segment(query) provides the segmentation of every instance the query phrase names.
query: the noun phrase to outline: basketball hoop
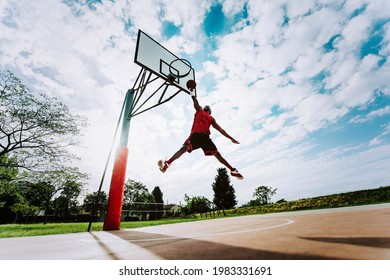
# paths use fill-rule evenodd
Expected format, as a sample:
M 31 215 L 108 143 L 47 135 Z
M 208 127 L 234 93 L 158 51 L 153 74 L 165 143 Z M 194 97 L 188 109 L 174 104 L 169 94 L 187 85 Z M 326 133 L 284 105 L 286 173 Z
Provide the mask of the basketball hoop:
M 183 78 L 187 76 L 188 76 L 192 69 L 192 65 L 191 64 L 188 60 L 180 58 L 176 58 L 178 59 L 174 59 L 169 65 L 169 73 L 171 77 L 172 75 L 175 79 L 178 78 Z M 188 70 L 186 69 L 185 68 L 188 68 Z
M 179 57 L 167 49 L 147 34 L 139 30 L 138 35 L 136 49 L 134 58 L 134 62 L 149 72 L 149 74 L 154 75 L 164 80 L 166 86 L 174 85 L 176 87 L 189 94 L 190 92 L 186 85 L 187 80 L 195 80 L 195 71 L 190 62 L 186 59 Z

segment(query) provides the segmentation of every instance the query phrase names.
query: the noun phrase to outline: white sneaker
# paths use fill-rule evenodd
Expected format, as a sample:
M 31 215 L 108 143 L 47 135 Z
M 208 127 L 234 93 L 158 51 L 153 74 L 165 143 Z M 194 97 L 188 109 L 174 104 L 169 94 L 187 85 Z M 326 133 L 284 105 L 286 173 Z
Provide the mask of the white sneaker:
M 234 169 L 231 171 L 231 175 L 235 177 L 240 180 L 244 179 L 244 177 L 236 170 L 238 169 Z
M 159 160 L 158 163 L 159 168 L 161 172 L 165 173 L 165 172 L 168 168 L 170 165 L 167 161 Z

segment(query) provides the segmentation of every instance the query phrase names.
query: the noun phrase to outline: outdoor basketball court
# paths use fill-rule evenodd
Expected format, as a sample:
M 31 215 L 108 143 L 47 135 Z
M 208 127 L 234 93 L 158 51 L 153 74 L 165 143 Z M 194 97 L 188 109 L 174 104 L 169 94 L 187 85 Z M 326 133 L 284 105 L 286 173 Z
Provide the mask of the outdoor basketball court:
M 168 260 L 325 260 L 390 260 L 390 204 L 374 205 L 332 209 L 282 213 L 218 219 L 134 229 L 33 237 L 0 239 L 0 259 L 7 260 L 155 260 L 163 259 Z
M 5 260 L 228 260 L 322 260 L 326 259 L 383 260 L 390 260 L 390 204 L 312 211 L 307 211 L 239 217 L 227 218 L 169 225 L 142 228 L 131 230 L 119 230 L 122 210 L 122 204 L 128 154 L 128 143 L 130 124 L 132 118 L 169 101 L 180 93 L 196 95 L 195 70 L 187 59 L 178 57 L 162 46 L 148 35 L 139 30 L 134 61 L 141 69 L 132 88 L 126 94 L 114 138 L 119 130 L 120 134 L 111 180 L 107 213 L 102 231 L 71 234 L 32 237 L 0 239 L 0 259 Z M 100 192 L 107 167 L 106 165 L 98 192 Z

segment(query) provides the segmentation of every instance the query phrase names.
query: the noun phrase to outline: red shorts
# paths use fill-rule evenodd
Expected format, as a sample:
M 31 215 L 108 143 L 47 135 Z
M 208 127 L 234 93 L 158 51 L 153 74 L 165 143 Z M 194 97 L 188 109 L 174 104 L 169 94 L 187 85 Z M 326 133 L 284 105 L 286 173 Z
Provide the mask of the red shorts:
M 208 134 L 196 133 L 194 133 L 190 135 L 190 137 L 184 142 L 183 146 L 184 145 L 190 146 L 188 152 L 190 153 L 194 150 L 201 148 L 203 151 L 205 155 L 213 155 L 218 152 L 217 148 L 210 138 Z

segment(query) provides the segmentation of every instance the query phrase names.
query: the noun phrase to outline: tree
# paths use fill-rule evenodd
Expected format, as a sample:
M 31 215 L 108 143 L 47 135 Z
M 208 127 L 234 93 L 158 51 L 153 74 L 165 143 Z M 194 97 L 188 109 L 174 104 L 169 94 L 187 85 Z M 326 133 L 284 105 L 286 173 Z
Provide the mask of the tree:
M 54 199 L 53 204 L 53 213 L 57 216 L 63 220 L 69 219 L 73 215 L 77 214 L 79 211 L 78 206 L 78 202 L 77 200 L 82 190 L 82 186 L 80 183 L 72 181 L 66 181 L 61 191 L 59 196 Z
M 164 204 L 163 198 L 163 194 L 161 190 L 157 185 L 153 190 L 152 193 L 155 203 L 156 203 L 154 207 L 157 212 L 152 212 L 151 218 L 152 220 L 157 219 L 161 219 L 163 215 L 163 202 Z
M 33 205 L 42 207 L 45 211 L 45 223 L 47 222 L 48 214 L 51 213 L 52 207 L 52 200 L 64 190 L 70 182 L 77 184 L 81 187 L 89 177 L 86 174 L 79 172 L 78 168 L 74 167 L 64 167 L 64 170 L 56 170 L 41 172 L 36 172 L 30 173 L 29 180 L 30 184 L 28 194 L 26 195 L 31 204 Z
M 44 94 L 34 94 L 10 71 L 0 71 L 0 157 L 6 155 L 11 156 L 16 159 L 12 166 L 32 171 L 38 170 L 41 171 L 51 169 L 61 169 L 66 161 L 77 159 L 75 155 L 69 153 L 66 148 L 76 144 L 73 137 L 80 135 L 80 127 L 86 126 L 86 119 L 81 116 L 71 114 L 66 106 L 60 102 L 55 98 L 51 98 Z
M 29 205 L 30 204 L 23 202 L 25 203 L 16 203 L 11 206 L 11 209 L 16 215 L 14 222 L 14 223 L 18 223 L 18 221 L 19 215 L 20 215 L 25 218 L 25 222 L 26 224 L 29 216 L 33 216 L 33 217 L 38 213 L 39 209 L 38 207 Z
M 124 191 L 123 206 L 123 210 L 127 210 L 128 212 L 125 216 L 130 217 L 134 212 L 139 216 L 140 212 L 142 219 L 147 219 L 148 210 L 152 210 L 152 206 L 155 201 L 153 196 L 148 190 L 145 185 L 139 182 L 132 180 L 128 180 L 125 185 Z
M 217 209 L 222 210 L 225 215 L 224 209 L 230 209 L 235 207 L 237 203 L 236 198 L 235 191 L 233 187 L 230 182 L 230 178 L 226 168 L 218 168 L 217 170 L 218 174 L 216 175 L 215 180 L 212 186 L 214 193 L 213 203 L 216 205 Z
M 15 159 L 13 158 L 9 158 L 8 155 L 2 155 L 4 156 L 0 156 L 0 184 L 7 184 L 11 182 L 16 181 L 19 172 L 17 168 L 13 166 L 16 164 L 15 163 Z
M 276 194 L 277 189 L 275 187 L 275 189 L 271 187 L 265 186 L 261 186 L 256 188 L 254 194 L 253 192 L 253 197 L 254 197 L 256 202 L 260 205 L 268 204 L 270 201 L 272 196 Z
M 107 208 L 108 202 L 107 194 L 103 191 L 101 191 L 98 198 L 98 192 L 94 192 L 91 194 L 89 194 L 85 197 L 83 205 L 84 210 L 91 213 L 94 212 L 93 215 L 99 217 L 101 217 L 104 212 Z M 95 209 L 93 208 L 96 207 Z
M 68 152 L 67 148 L 76 144 L 74 137 L 80 135 L 80 128 L 86 126 L 87 122 L 84 117 L 70 113 L 68 108 L 55 98 L 51 98 L 44 94 L 35 94 L 29 89 L 10 71 L 0 71 L 0 168 L 10 170 L 17 169 L 17 177 L 0 180 L 9 180 L 9 184 L 2 184 L 2 192 L 9 193 L 15 193 L 15 188 L 10 182 L 28 181 L 33 186 L 39 185 L 38 192 L 45 189 L 45 198 L 38 203 L 45 203 L 46 214 L 47 216 L 52 198 L 65 187 L 64 182 L 71 181 L 80 183 L 88 177 L 77 169 L 66 165 L 78 157 Z M 20 203 L 11 209 L 10 199 L 8 199 L 7 210 L 14 209 L 18 213 L 27 212 L 27 205 L 23 206 L 24 201 L 14 200 L 13 204 Z M 21 189 L 16 189 L 19 194 Z M 33 204 L 29 206 L 38 206 Z
M 211 203 L 206 197 L 202 196 L 195 196 L 190 198 L 188 195 L 185 195 L 184 201 L 185 199 L 186 204 L 183 209 L 186 214 L 201 213 L 207 212 L 211 210 Z
M 38 207 L 39 209 L 43 209 L 45 214 L 45 218 L 44 222 L 46 225 L 48 218 L 48 216 L 50 211 L 51 201 L 56 192 L 56 190 L 54 186 L 46 182 L 39 182 L 35 183 L 30 183 L 25 191 L 25 196 L 30 205 Z
M 13 222 L 16 217 L 16 213 L 12 207 L 15 203 L 23 203 L 23 197 L 20 193 L 19 188 L 19 183 L 17 179 L 18 173 L 18 168 L 12 167 L 14 163 L 14 159 L 10 158 L 6 155 L 0 157 L 0 224 L 9 223 Z

